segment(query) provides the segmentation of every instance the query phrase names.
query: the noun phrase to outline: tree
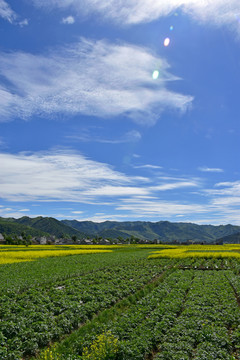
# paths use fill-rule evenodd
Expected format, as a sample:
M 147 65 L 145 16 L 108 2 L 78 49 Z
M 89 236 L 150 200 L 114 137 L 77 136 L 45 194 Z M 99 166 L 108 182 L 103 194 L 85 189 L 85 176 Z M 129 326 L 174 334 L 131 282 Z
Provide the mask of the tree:
M 124 243 L 124 240 L 122 236 L 118 236 L 117 239 L 118 239 L 120 243 Z
M 10 235 L 8 235 L 5 237 L 6 243 L 6 244 L 10 244 L 10 245 L 14 244 L 14 241 Z
M 73 234 L 72 239 L 75 243 L 77 241 L 77 237 L 78 236 L 74 235 Z
M 107 239 L 112 246 L 113 243 L 113 239 L 111 238 L 107 238 Z
M 135 238 L 132 234 L 130 240 L 131 245 L 132 244 L 135 244 L 136 242 Z

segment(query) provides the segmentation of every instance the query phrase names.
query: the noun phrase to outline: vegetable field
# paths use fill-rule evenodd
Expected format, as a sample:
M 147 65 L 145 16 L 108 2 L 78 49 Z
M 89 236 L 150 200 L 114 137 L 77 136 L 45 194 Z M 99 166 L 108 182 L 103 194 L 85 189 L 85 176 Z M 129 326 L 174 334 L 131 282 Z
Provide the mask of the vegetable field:
M 56 247 L 42 246 L 28 247 L 0 246 L 0 259 L 4 258 L 0 266 L 0 360 L 36 359 L 43 360 L 111 360 L 187 360 L 240 359 L 240 271 L 239 246 L 217 246 L 211 247 L 197 246 L 125 246 L 105 247 Z M 8 257 L 17 261 L 7 261 Z

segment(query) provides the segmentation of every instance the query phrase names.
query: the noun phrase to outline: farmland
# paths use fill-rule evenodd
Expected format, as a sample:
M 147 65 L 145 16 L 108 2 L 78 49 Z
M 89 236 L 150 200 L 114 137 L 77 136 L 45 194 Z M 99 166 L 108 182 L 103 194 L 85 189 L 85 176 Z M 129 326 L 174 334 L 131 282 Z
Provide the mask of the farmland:
M 227 360 L 240 359 L 240 258 L 240 245 L 220 246 L 149 246 L 129 246 L 28 246 L 0 246 L 0 359 L 7 360 L 33 359 L 46 360 L 88 360 L 152 360 L 180 360 L 191 359 L 200 360 L 223 359 Z

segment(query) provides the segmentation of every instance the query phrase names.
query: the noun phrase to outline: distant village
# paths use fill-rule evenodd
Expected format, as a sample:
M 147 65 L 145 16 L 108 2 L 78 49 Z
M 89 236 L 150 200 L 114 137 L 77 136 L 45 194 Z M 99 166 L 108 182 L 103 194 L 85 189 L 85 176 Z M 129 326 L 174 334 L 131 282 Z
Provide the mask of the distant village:
M 100 237 L 90 238 L 90 237 L 79 239 L 74 235 L 71 237 L 63 237 L 49 236 L 33 237 L 29 235 L 27 237 L 24 233 L 18 236 L 14 235 L 14 236 L 2 234 L 0 232 L 0 244 L 19 245 L 103 245 L 126 244 L 147 244 L 151 243 L 147 240 L 143 240 L 132 236 L 130 238 L 124 239 L 120 237 L 116 239 L 107 239 Z M 160 243 L 160 240 L 156 240 L 152 243 Z
M 20 236 L 12 235 L 6 235 L 0 233 L 0 244 L 19 245 L 74 245 L 101 245 L 134 244 L 167 244 L 165 243 L 176 245 L 182 244 L 183 245 L 200 244 L 204 245 L 208 242 L 202 241 L 202 242 L 195 240 L 188 240 L 184 242 L 175 241 L 169 242 L 162 242 L 158 239 L 150 240 L 144 239 L 140 239 L 136 237 L 132 236 L 126 239 L 119 237 L 114 239 L 110 238 L 94 237 L 93 238 L 87 237 L 79 240 L 75 234 L 71 237 L 57 237 L 53 235 L 47 236 L 33 237 L 29 235 L 27 237 L 23 232 Z M 218 240 L 213 244 L 222 245 L 224 242 Z

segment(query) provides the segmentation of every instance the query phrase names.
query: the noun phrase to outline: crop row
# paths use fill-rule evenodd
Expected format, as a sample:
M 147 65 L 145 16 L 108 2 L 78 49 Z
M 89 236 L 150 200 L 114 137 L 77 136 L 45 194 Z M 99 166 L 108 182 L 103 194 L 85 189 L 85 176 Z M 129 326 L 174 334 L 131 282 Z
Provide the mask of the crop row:
M 234 294 L 226 276 L 233 278 L 236 276 L 230 271 L 196 271 L 196 275 L 194 279 L 184 307 L 184 310 L 178 318 L 174 326 L 169 329 L 162 339 L 162 342 L 159 347 L 159 353 L 155 359 L 160 360 L 190 360 L 188 359 L 203 360 L 221 359 L 225 360 L 239 359 L 237 351 L 239 344 L 235 332 L 238 326 L 240 319 L 240 312 Z
M 225 360 L 240 359 L 238 351 L 240 344 L 240 311 L 233 291 L 228 279 L 239 279 L 232 271 L 224 271 L 176 270 L 161 284 L 148 295 L 130 307 L 127 311 L 106 324 L 95 326 L 93 330 L 83 337 L 76 340 L 72 344 L 68 341 L 64 348 L 64 342 L 59 348 L 59 353 L 63 354 L 57 358 L 70 360 L 93 358 L 92 349 L 96 349 L 102 336 L 107 343 L 107 333 L 119 341 L 114 353 L 109 358 L 116 360 L 141 360 L 153 358 L 157 360 L 208 360 L 221 359 Z M 85 357 L 86 349 L 88 349 L 89 357 Z
M 47 345 L 50 341 L 54 341 L 58 339 L 63 335 L 68 333 L 77 328 L 88 319 L 92 318 L 94 314 L 114 304 L 120 299 L 127 296 L 140 288 L 145 284 L 162 273 L 163 267 L 157 262 L 153 263 L 146 260 L 142 261 L 134 262 L 120 266 L 116 266 L 111 269 L 100 270 L 83 276 L 70 279 L 41 286 L 38 288 L 33 287 L 28 290 L 18 293 L 12 290 L 4 292 L 0 297 L 0 359 L 14 360 L 19 359 L 23 356 L 34 354 L 39 348 Z
M 118 340 L 118 348 L 113 358 L 121 360 L 144 360 L 146 355 L 151 353 L 152 349 L 156 348 L 166 330 L 173 325 L 182 310 L 186 295 L 190 288 L 194 271 L 190 270 L 185 271 L 181 270 L 177 270 L 171 274 L 155 289 L 149 294 L 130 307 L 127 311 L 106 324 L 96 326 L 86 335 L 73 343 L 70 350 L 69 341 L 67 347 L 63 351 L 62 359 L 85 359 L 84 354 L 84 349 L 90 348 L 99 337 L 110 332 L 112 336 Z M 95 358 L 91 355 L 91 353 L 89 358 Z
M 148 256 L 150 250 L 140 249 L 130 249 L 113 251 L 113 253 L 84 255 L 75 255 L 58 258 L 45 258 L 37 261 L 0 265 L 0 295 L 10 289 L 17 292 L 30 287 L 38 287 L 44 284 L 52 283 L 66 279 L 81 276 L 96 270 L 110 268 L 123 264 L 126 264 L 141 261 Z M 159 263 L 179 266 L 179 267 L 219 269 L 235 269 L 236 273 L 240 273 L 240 262 L 234 259 L 195 259 L 187 258 L 182 260 L 176 259 L 158 259 Z
M 0 265 L 0 294 L 10 290 L 16 291 L 21 291 L 30 287 L 38 287 L 44 284 L 53 283 L 57 281 L 61 281 L 65 279 L 82 276 L 90 272 L 108 268 L 110 269 L 123 264 L 130 264 L 137 263 L 138 261 L 147 263 L 146 256 L 147 258 L 148 250 L 135 251 L 133 248 L 128 250 L 116 250 L 111 253 L 94 254 L 86 255 L 76 255 L 61 257 L 44 258 L 36 261 L 10 264 Z M 165 259 L 159 263 L 167 263 L 167 259 Z

